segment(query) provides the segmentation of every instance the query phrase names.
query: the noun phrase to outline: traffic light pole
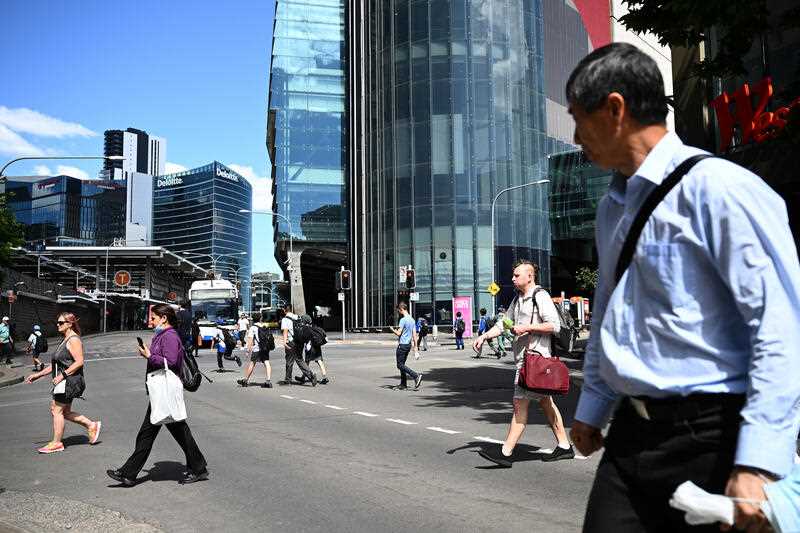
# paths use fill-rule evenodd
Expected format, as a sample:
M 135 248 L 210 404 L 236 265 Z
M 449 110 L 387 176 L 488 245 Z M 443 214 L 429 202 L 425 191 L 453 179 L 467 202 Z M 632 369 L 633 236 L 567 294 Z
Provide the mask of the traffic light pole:
M 346 329 L 345 303 L 346 293 L 343 286 L 342 288 L 340 282 L 340 290 L 343 296 L 342 299 L 342 340 L 345 341 Z M 345 269 L 344 266 L 341 266 L 340 271 L 340 276 L 342 276 Z

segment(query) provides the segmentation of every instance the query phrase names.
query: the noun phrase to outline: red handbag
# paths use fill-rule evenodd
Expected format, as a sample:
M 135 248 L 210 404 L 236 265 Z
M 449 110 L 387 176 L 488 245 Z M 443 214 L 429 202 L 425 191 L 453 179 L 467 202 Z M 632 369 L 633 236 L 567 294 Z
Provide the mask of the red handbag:
M 547 395 L 564 395 L 569 392 L 570 384 L 569 371 L 567 367 L 559 358 L 554 356 L 549 358 L 534 350 L 526 350 L 522 367 L 519 372 L 518 386 L 530 391 Z

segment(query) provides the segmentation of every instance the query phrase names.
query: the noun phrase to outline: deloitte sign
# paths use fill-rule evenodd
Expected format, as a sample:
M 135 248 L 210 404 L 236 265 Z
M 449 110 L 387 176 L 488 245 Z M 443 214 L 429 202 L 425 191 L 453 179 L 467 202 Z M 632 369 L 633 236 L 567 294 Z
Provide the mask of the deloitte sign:
M 234 182 L 239 183 L 239 178 L 236 174 L 229 170 L 217 166 L 216 172 L 216 176 L 221 177 Z
M 166 177 L 162 177 L 157 180 L 157 187 L 160 188 L 171 186 L 180 185 L 184 183 L 182 177 L 168 176 Z

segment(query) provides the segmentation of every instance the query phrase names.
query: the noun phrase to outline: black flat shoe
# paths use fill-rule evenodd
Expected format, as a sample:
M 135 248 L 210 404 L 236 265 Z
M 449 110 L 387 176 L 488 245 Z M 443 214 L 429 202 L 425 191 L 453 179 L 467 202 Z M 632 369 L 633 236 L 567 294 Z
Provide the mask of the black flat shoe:
M 189 484 L 201 481 L 208 480 L 208 472 L 204 471 L 199 474 L 189 473 L 178 483 L 182 484 Z
M 557 446 L 550 454 L 544 456 L 541 460 L 545 462 L 550 462 L 560 460 L 574 459 L 575 455 L 573 447 L 571 446 L 567 449 L 562 448 Z
M 136 481 L 137 480 L 125 477 L 119 470 L 114 470 L 110 469 L 106 471 L 106 472 L 109 477 L 126 487 L 132 487 L 136 485 Z

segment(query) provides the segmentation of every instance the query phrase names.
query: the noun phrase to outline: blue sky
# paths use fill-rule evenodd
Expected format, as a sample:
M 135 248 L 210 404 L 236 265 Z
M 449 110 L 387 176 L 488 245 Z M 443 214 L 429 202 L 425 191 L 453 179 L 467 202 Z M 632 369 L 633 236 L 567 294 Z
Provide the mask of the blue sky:
M 206 0 L 138 0 L 131 2 L 84 0 L 69 2 L 46 0 L 4 0 L 2 9 L 3 21 L 0 44 L 0 163 L 22 154 L 83 155 L 103 154 L 103 130 L 134 127 L 167 139 L 168 169 L 191 168 L 216 160 L 234 168 L 254 183 L 254 206 L 267 208 L 269 164 L 265 144 L 265 124 L 274 5 L 271 0 L 235 0 L 223 2 Z M 95 178 L 102 162 L 48 161 L 13 165 L 6 174 L 15 175 L 55 172 Z M 272 255 L 272 231 L 268 216 L 254 216 L 253 271 L 279 271 Z

